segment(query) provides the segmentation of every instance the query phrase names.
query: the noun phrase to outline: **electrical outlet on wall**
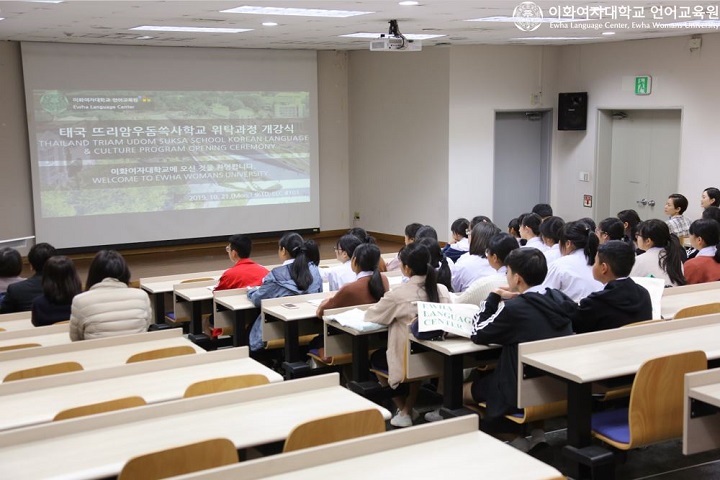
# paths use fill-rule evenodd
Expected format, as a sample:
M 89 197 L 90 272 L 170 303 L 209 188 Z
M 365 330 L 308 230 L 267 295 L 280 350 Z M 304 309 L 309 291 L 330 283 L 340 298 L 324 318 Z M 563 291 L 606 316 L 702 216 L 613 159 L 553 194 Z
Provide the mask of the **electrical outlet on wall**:
M 359 211 L 355 211 L 352 219 L 356 221 L 360 219 L 360 213 Z

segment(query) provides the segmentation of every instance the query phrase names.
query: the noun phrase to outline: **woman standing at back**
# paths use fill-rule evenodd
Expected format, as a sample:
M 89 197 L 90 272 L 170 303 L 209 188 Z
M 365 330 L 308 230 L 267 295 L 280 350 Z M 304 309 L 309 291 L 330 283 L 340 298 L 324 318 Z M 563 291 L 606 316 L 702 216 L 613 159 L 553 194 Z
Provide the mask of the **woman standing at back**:
M 151 308 L 148 295 L 143 290 L 129 287 L 130 271 L 122 255 L 114 250 L 102 250 L 96 254 L 89 268 L 86 284 L 86 291 L 75 296 L 72 302 L 70 320 L 70 337 L 72 341 L 145 332 L 149 327 L 151 316 Z
M 684 276 L 682 260 L 683 256 L 683 250 L 676 235 L 671 235 L 668 225 L 663 221 L 656 218 L 639 223 L 636 236 L 638 247 L 646 252 L 638 256 L 631 272 L 630 277 L 652 277 L 664 279 L 666 287 L 686 285 L 686 281 Z
M 322 280 L 317 265 L 311 261 L 311 255 L 315 245 L 314 241 L 305 241 L 298 233 L 290 232 L 283 235 L 279 241 L 278 255 L 283 264 L 275 268 L 264 278 L 261 286 L 248 289 L 247 297 L 259 308 L 262 300 L 289 296 L 322 292 Z M 257 351 L 263 348 L 261 316 L 257 317 L 250 331 L 249 346 L 252 351 Z

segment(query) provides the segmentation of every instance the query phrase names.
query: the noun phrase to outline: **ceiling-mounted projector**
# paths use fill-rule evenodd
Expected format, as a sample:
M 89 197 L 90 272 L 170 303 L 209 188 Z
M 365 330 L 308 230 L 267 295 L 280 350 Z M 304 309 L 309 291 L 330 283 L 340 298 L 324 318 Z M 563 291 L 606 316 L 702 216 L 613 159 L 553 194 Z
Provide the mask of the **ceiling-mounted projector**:
M 397 20 L 389 20 L 390 25 L 388 35 L 383 34 L 377 39 L 371 40 L 370 45 L 370 51 L 419 51 L 423 48 L 420 40 L 410 40 L 400 33 L 399 30 Z
M 381 37 L 370 42 L 370 51 L 422 51 L 422 43 L 418 40 L 414 41 L 396 37 L 389 37 L 381 34 Z

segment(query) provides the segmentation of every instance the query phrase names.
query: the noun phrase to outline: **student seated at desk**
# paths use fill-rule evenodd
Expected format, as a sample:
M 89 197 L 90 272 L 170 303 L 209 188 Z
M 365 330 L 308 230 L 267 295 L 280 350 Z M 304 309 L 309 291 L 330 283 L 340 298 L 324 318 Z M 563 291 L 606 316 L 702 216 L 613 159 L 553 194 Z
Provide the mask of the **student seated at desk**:
M 405 246 L 413 242 L 414 242 L 416 233 L 423 225 L 419 223 L 411 223 L 406 226 L 404 232 L 404 242 Z M 401 269 L 401 263 L 399 257 L 399 251 L 398 254 L 395 258 L 388 262 L 386 264 L 387 271 L 392 271 Z
M 610 329 L 640 321 L 652 319 L 652 305 L 650 295 L 645 288 L 637 284 L 628 276 L 635 262 L 635 255 L 632 246 L 620 240 L 613 240 L 601 245 L 598 249 L 592 271 L 595 279 L 605 285 L 605 289 L 593 293 L 580 301 L 579 307 L 572 315 L 573 330 L 577 333 L 582 333 Z
M 355 248 L 350 262 L 353 271 L 357 276 L 357 280 L 346 284 L 333 296 L 322 301 L 317 310 L 316 315 L 321 319 L 326 310 L 374 303 L 378 302 L 389 289 L 389 282 L 386 276 L 381 273 L 378 268 L 381 251 L 376 245 L 368 244 L 363 244 Z M 318 335 L 310 343 L 310 349 L 317 349 L 319 357 L 329 362 L 331 358 L 326 358 L 324 352 L 323 335 Z
M 452 223 L 451 228 L 451 232 L 452 240 L 441 250 L 444 256 L 454 262 L 458 260 L 458 258 L 469 251 L 469 241 L 468 237 L 469 229 L 469 221 L 464 218 L 459 218 Z
M 538 249 L 515 249 L 505 258 L 507 288 L 497 288 L 489 295 L 474 318 L 471 339 L 474 343 L 487 345 L 492 344 L 503 345 L 497 367 L 494 371 L 465 384 L 463 392 L 465 402 L 470 403 L 486 402 L 488 418 L 498 418 L 517 410 L 517 364 L 519 343 L 564 336 L 572 334 L 571 315 L 576 307 L 572 301 L 559 290 L 541 287 L 547 272 L 546 258 Z
M 693 222 L 690 227 L 690 240 L 692 245 L 698 252 L 696 256 L 685 263 L 684 268 L 685 275 L 688 284 L 693 284 L 717 281 L 720 280 L 720 251 L 718 251 L 717 246 L 720 241 L 720 225 L 717 221 L 713 220 L 700 219 Z
M 678 237 L 670 234 L 669 228 L 663 220 L 651 219 L 640 223 L 637 228 L 637 246 L 646 252 L 638 256 L 631 272 L 632 277 L 651 277 L 664 279 L 666 287 L 686 285 L 686 281 L 683 271 L 683 258 L 684 250 L 680 245 Z
M 95 256 L 89 268 L 86 284 L 87 291 L 74 297 L 71 308 L 70 323 L 70 337 L 72 341 L 146 332 L 153 317 L 149 298 L 146 292 L 138 288 L 130 288 L 128 284 L 131 276 L 129 268 L 121 254 L 112 250 L 101 250 Z
M 38 243 L 31 248 L 28 254 L 28 260 L 34 272 L 33 276 L 27 279 L 13 283 L 7 286 L 6 293 L 0 304 L 0 313 L 12 313 L 32 310 L 32 301 L 43 293 L 42 286 L 42 274 L 44 266 L 48 259 L 56 254 L 56 249 L 51 245 L 47 243 Z
M 625 233 L 624 223 L 618 217 L 608 217 L 600 222 L 596 228 L 595 232 L 598 237 L 600 246 L 601 245 L 613 240 L 623 240 Z
M 564 220 L 560 217 L 552 216 L 545 219 L 540 226 L 540 233 L 542 241 L 548 248 L 542 253 L 545 255 L 548 266 L 549 267 L 562 256 L 560 249 L 560 234 L 565 224 Z
M 19 252 L 16 249 L 5 247 L 0 249 L 0 302 L 1 302 L 6 292 L 8 285 L 25 280 L 20 276 L 22 272 L 22 258 Z
M 543 252 L 549 249 L 542 240 L 540 236 L 540 227 L 543 222 L 542 216 L 534 213 L 527 213 L 522 216 L 522 220 L 520 226 L 520 235 L 522 239 L 527 240 L 523 248 L 535 248 Z
M 372 306 L 366 312 L 364 320 L 389 326 L 387 350 L 378 350 L 371 356 L 371 363 L 376 369 L 388 371 L 389 378 L 379 377 L 380 383 L 395 389 L 405 379 L 404 354 L 408 337 L 408 327 L 417 316 L 416 301 L 424 301 L 444 303 L 451 303 L 450 295 L 446 287 L 437 283 L 435 268 L 430 264 L 431 256 L 426 246 L 414 242 L 401 251 L 402 272 L 410 280 L 385 294 L 378 303 Z M 398 427 L 412 426 L 414 413 L 413 408 L 418 396 L 420 386 L 419 382 L 412 382 L 410 386 L 410 392 L 407 398 L 397 397 L 393 398 L 398 409 L 390 421 L 391 425 Z
M 489 264 L 497 271 L 496 275 L 487 276 L 474 281 L 466 291 L 454 297 L 454 303 L 474 304 L 479 306 L 493 290 L 507 284 L 505 265 L 505 260 L 511 251 L 521 248 L 514 237 L 507 233 L 498 233 L 490 239 L 486 254 Z
M 359 227 L 355 227 L 348 230 L 347 234 L 355 235 L 362 243 L 373 244 L 377 244 L 376 240 L 373 236 L 369 235 L 365 229 Z M 379 269 L 382 273 L 387 271 L 387 267 L 383 258 L 381 256 L 379 264 Z
M 437 276 L 437 282 L 443 285 L 451 292 L 453 291 L 452 286 L 452 273 L 449 264 L 450 260 L 442 254 L 442 250 L 437 240 L 429 237 L 426 237 L 417 239 L 416 243 L 423 245 L 430 251 L 430 263 L 435 269 Z M 407 282 L 407 277 L 402 280 Z
M 486 256 L 486 249 L 491 238 L 500 231 L 498 227 L 491 223 L 482 222 L 475 225 L 471 231 L 470 240 L 470 249 L 468 253 L 460 257 L 456 263 L 451 267 L 452 273 L 452 285 L 455 292 L 459 293 L 464 291 L 477 279 L 498 273 L 490 265 Z
M 329 285 L 329 291 L 336 291 L 346 284 L 357 280 L 357 275 L 353 270 L 351 263 L 351 259 L 356 248 L 363 243 L 355 235 L 345 234 L 338 241 L 334 249 L 336 257 L 340 264 L 327 268 L 320 268 L 320 272 L 323 282 L 327 281 Z
M 57 322 L 66 321 L 70 319 L 72 299 L 82 291 L 82 284 L 72 260 L 65 256 L 53 256 L 44 265 L 42 282 L 43 294 L 33 301 L 31 317 L 32 324 L 37 327 L 51 325 Z
M 543 286 L 547 288 L 557 289 L 577 302 L 581 299 L 596 291 L 602 290 L 603 285 L 593 278 L 591 265 L 593 265 L 598 244 L 598 239 L 592 226 L 582 221 L 567 222 L 560 233 L 560 250 L 563 256 L 550 265 Z
M 687 198 L 681 194 L 674 193 L 669 196 L 664 207 L 664 212 L 669 218 L 666 223 L 667 223 L 671 233 L 676 235 L 679 237 L 687 237 L 689 234 L 690 221 L 682 214 L 687 210 L 688 204 Z
M 220 278 L 215 290 L 217 291 L 258 286 L 261 284 L 263 279 L 269 272 L 266 268 L 249 259 L 252 248 L 252 242 L 250 238 L 241 234 L 230 236 L 226 248 L 229 258 L 235 265 L 225 271 Z
M 298 233 L 290 232 L 284 234 L 279 241 L 278 255 L 283 264 L 275 268 L 264 278 L 260 287 L 248 289 L 247 297 L 256 307 L 260 308 L 262 299 L 268 299 L 289 296 L 322 292 L 322 280 L 317 265 L 309 258 L 315 255 L 317 248 L 314 241 L 305 241 Z M 252 326 L 249 337 L 249 346 L 251 351 L 258 351 L 264 348 L 264 343 L 262 339 L 262 331 L 261 316 L 258 316 Z

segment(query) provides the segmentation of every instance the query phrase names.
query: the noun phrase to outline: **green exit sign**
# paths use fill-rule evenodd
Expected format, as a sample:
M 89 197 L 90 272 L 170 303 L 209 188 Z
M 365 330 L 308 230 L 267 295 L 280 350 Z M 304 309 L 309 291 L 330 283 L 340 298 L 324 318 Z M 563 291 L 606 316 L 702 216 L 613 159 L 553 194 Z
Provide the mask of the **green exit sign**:
M 650 95 L 652 88 L 652 76 L 636 76 L 635 79 L 635 95 Z

